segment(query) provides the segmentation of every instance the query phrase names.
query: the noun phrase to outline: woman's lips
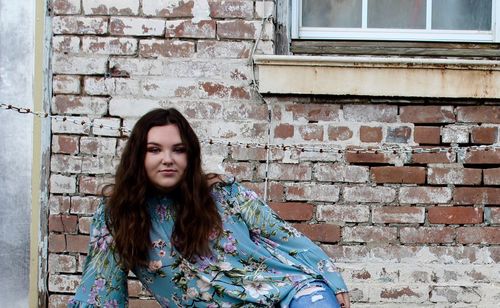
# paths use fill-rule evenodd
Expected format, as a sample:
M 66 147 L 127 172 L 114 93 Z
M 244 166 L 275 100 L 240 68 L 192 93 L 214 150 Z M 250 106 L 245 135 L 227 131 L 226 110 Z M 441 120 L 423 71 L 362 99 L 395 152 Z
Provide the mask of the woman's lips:
M 165 170 L 160 170 L 159 173 L 163 175 L 170 176 L 168 175 L 173 175 L 177 173 L 177 170 L 173 169 L 163 169 Z

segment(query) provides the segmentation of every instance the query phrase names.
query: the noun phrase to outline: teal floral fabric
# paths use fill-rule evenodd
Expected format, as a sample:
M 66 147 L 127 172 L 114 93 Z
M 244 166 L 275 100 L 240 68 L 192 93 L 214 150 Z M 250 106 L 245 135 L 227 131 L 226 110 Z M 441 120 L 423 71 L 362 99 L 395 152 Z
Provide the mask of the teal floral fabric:
M 218 237 L 214 234 L 210 239 L 212 253 L 210 257 L 199 258 L 191 262 L 182 257 L 171 244 L 170 240 L 174 223 L 173 201 L 166 197 L 157 197 L 149 199 L 149 205 L 152 221 L 151 238 L 153 245 L 151 249 L 149 267 L 134 268 L 134 273 L 162 307 L 269 307 L 276 306 L 287 307 L 297 289 L 307 282 L 323 279 L 336 293 L 347 292 L 346 285 L 332 261 L 320 248 L 280 218 L 252 191 L 233 181 L 227 184 L 220 183 L 215 185 L 212 192 L 223 221 L 223 234 Z M 115 253 L 112 237 L 106 224 L 105 206 L 101 204 L 94 216 L 92 225 L 89 252 L 84 269 L 81 283 L 68 307 L 126 307 L 128 300 L 127 285 L 127 273 L 119 265 L 119 256 Z

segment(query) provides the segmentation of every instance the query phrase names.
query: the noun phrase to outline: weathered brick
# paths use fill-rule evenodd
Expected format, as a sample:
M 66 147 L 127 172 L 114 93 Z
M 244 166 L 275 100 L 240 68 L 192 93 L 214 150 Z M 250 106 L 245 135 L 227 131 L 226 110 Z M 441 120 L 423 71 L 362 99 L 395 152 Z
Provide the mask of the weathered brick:
M 49 273 L 75 273 L 77 269 L 76 257 L 68 255 L 55 254 L 51 253 L 50 255 L 49 253 L 48 265 L 48 269 Z
M 400 183 L 409 184 L 407 183 L 421 184 L 425 183 L 426 173 L 426 169 L 423 167 L 397 167 L 388 166 L 384 167 L 371 167 L 371 174 L 374 182 L 379 183 Z
M 483 171 L 483 180 L 485 185 L 500 185 L 500 166 L 499 168 L 485 169 Z
M 394 201 L 396 194 L 395 189 L 388 187 L 381 187 L 359 186 L 355 186 L 353 187 L 345 187 L 343 192 L 344 200 L 347 202 L 359 202 L 382 203 L 380 202 L 386 203 Z
M 356 151 L 347 151 L 345 155 L 346 157 L 346 161 L 350 163 L 388 163 L 389 161 L 389 157 L 383 153 L 359 153 Z
M 420 303 L 425 302 L 429 298 L 427 286 L 402 286 L 399 284 L 395 286 L 382 287 L 380 291 L 377 290 L 376 295 L 379 299 L 379 301 L 387 302 L 404 303 L 406 307 L 408 302 Z M 400 306 L 399 304 L 395 306 Z
M 156 59 L 129 58 L 127 57 L 112 57 L 109 61 L 109 67 L 116 67 L 123 71 L 127 72 L 131 77 L 137 76 L 152 76 L 163 75 L 164 72 L 163 67 L 163 61 Z
M 477 185 L 481 183 L 482 174 L 481 169 L 462 168 L 458 167 L 449 168 L 433 167 L 428 169 L 428 184 L 447 184 L 470 185 Z
M 440 127 L 424 126 L 416 126 L 414 129 L 414 140 L 416 143 L 423 144 L 439 144 L 440 142 L 441 136 L 441 132 Z
M 55 234 L 51 233 L 48 237 L 48 251 L 51 252 L 64 252 L 66 249 L 66 242 L 65 235 L 63 234 Z
M 155 19 L 135 17 L 111 17 L 109 24 L 110 33 L 113 35 L 122 35 L 145 36 L 163 36 L 165 32 L 165 21 L 161 19 Z
M 397 228 L 393 227 L 366 226 L 365 226 L 356 226 L 352 227 L 344 227 L 342 230 L 342 241 L 345 242 L 371 243 L 376 242 L 394 242 L 397 238 Z
M 92 217 L 80 217 L 78 221 L 78 230 L 80 234 L 86 234 L 86 235 L 90 234 L 90 228 L 92 220 Z
M 500 150 L 495 149 L 487 151 L 483 150 L 474 150 L 467 152 L 466 151 L 463 155 L 459 155 L 459 161 L 468 164 L 491 164 L 496 165 L 500 164 Z
M 136 79 L 122 78 L 117 78 L 93 77 L 84 77 L 84 93 L 88 95 L 121 95 L 125 96 L 129 95 L 133 95 L 140 92 L 140 81 Z
M 88 134 L 90 130 L 90 119 L 87 117 L 65 116 L 61 116 L 57 117 L 52 117 L 52 133 L 71 134 Z
M 421 164 L 444 163 L 451 163 L 456 162 L 456 157 L 457 155 L 453 152 L 443 152 L 439 153 L 412 153 L 411 156 L 411 162 L 414 163 Z
M 401 122 L 418 123 L 455 123 L 455 118 L 454 111 L 452 106 L 401 106 L 400 109 L 400 118 Z
M 49 274 L 48 281 L 48 290 L 54 292 L 60 292 L 67 293 L 74 292 L 78 286 L 80 282 L 80 277 L 76 275 L 67 275 L 53 274 Z
M 51 195 L 49 198 L 49 202 L 48 203 L 49 207 L 50 215 L 59 214 L 68 214 L 70 209 L 70 197 L 64 196 Z
M 491 207 L 493 208 L 488 208 L 489 212 L 489 219 L 491 224 L 500 224 L 500 207 Z
M 471 141 L 472 143 L 483 144 L 492 144 L 497 142 L 498 140 L 498 128 L 496 127 L 473 127 L 471 133 Z
M 192 17 L 193 15 L 194 0 L 187 1 L 181 0 L 142 0 L 142 9 L 143 13 L 147 16 L 172 17 Z M 208 17 L 208 11 L 207 14 Z
M 94 125 L 92 129 L 93 134 L 103 136 L 120 136 L 121 134 L 120 130 L 119 130 L 121 126 L 121 122 L 120 119 L 116 118 L 100 118 L 94 120 Z
M 308 203 L 290 202 L 271 202 L 269 205 L 281 218 L 285 220 L 302 221 L 307 221 L 313 218 L 314 205 Z
M 52 29 L 54 34 L 107 34 L 108 23 L 106 19 L 101 17 L 93 17 L 59 16 L 54 16 L 52 22 Z
M 313 166 L 313 171 L 315 179 L 319 181 L 340 182 L 344 182 L 363 183 L 368 181 L 369 177 L 369 171 L 368 167 L 356 166 L 345 165 L 329 163 L 318 163 Z
M 349 127 L 343 126 L 334 126 L 330 125 L 329 127 L 328 125 L 328 139 L 331 141 L 343 141 L 351 139 L 353 136 L 353 132 Z
M 407 126 L 399 126 L 397 127 L 388 127 L 387 130 L 386 139 L 385 137 L 386 142 L 393 143 L 409 143 L 412 135 L 412 128 Z
M 216 32 L 216 22 L 213 20 L 201 20 L 195 23 L 191 20 L 174 20 L 166 22 L 166 31 L 165 33 L 166 37 L 175 38 L 215 38 Z
M 422 244 L 434 244 L 449 243 L 453 243 L 455 237 L 455 233 L 453 228 L 445 227 L 422 227 L 416 228 L 410 227 L 400 228 L 400 235 L 401 243 Z
M 248 162 L 225 162 L 224 161 L 223 166 L 225 173 L 230 174 L 234 176 L 240 180 L 247 180 L 251 181 L 253 178 L 253 167 L 252 163 Z
M 71 199 L 71 214 L 84 215 L 93 215 L 96 210 L 98 205 L 102 202 L 101 198 L 94 196 L 72 196 Z
M 54 76 L 53 77 L 53 93 L 58 94 L 79 94 L 81 89 L 80 84 L 80 76 L 68 75 L 56 75 Z
M 155 300 L 153 299 L 131 299 L 129 303 L 129 307 L 132 308 L 161 308 L 160 304 Z
M 332 221 L 337 223 L 344 222 L 368 222 L 370 215 L 370 210 L 368 205 L 346 205 L 334 204 L 332 205 L 318 205 L 317 212 L 317 217 L 318 221 Z
M 479 123 L 500 124 L 500 106 L 461 106 L 456 108 L 457 117 L 457 121 L 462 122 L 469 123 L 471 122 L 475 123 Z
M 65 74 L 84 75 L 105 74 L 107 70 L 107 57 L 102 55 L 100 56 L 91 56 L 71 55 L 55 54 L 53 58 L 53 62 L 52 67 L 54 74 Z
M 465 207 L 459 207 L 434 207 L 428 209 L 428 217 L 429 223 L 434 224 L 479 224 L 483 222 L 483 210 L 479 208 Z
M 287 113 L 291 113 L 293 120 L 306 121 L 312 122 L 325 121 L 340 121 L 340 114 L 341 110 L 339 105 L 315 104 L 291 104 L 285 106 L 285 110 Z
M 50 177 L 50 192 L 53 193 L 75 193 L 76 191 L 76 180 L 74 176 L 68 176 L 56 174 L 52 174 Z
M 294 224 L 293 226 L 299 231 L 312 240 L 321 242 L 330 243 L 340 242 L 340 227 L 335 225 L 327 224 Z
M 361 126 L 360 129 L 360 140 L 363 142 L 381 142 L 382 140 L 383 134 L 382 127 Z
M 496 245 L 500 244 L 500 227 L 461 227 L 457 229 L 457 242 L 465 244 L 491 244 Z
M 441 132 L 442 136 L 442 142 L 445 143 L 468 143 L 469 141 L 469 133 L 471 128 L 467 126 L 455 125 L 449 125 L 447 126 L 442 128 Z
M 209 40 L 205 41 L 201 40 L 197 42 L 197 56 L 201 58 L 238 58 L 236 59 L 244 58 L 248 58 L 252 49 L 252 44 L 249 42 L 227 41 Z
M 87 194 L 100 195 L 105 185 L 111 184 L 115 181 L 112 177 L 94 176 L 96 177 L 86 176 L 80 176 L 79 179 L 79 192 L 82 193 Z
M 294 181 L 307 181 L 311 180 L 312 176 L 312 166 L 308 163 L 294 164 L 290 164 L 270 163 L 267 178 L 273 180 L 281 180 L 285 181 L 289 180 Z M 265 174 L 266 164 L 261 164 L 258 169 L 258 174 L 260 178 L 265 178 Z
M 165 40 L 152 39 L 148 40 L 141 40 L 139 46 L 139 52 L 141 57 L 149 58 L 160 57 L 191 57 L 194 53 L 195 47 L 194 43 L 189 41 L 171 40 Z
M 80 37 L 76 36 L 60 35 L 56 35 L 58 36 L 53 36 L 52 41 L 52 50 L 56 53 L 78 53 L 80 50 Z
M 68 234 L 70 235 L 66 235 L 67 244 L 67 248 L 66 248 L 68 252 L 73 252 L 86 253 L 88 252 L 89 236 L 85 235 L 74 235 Z
M 49 296 L 48 303 L 48 307 L 51 308 L 66 308 L 73 295 L 65 295 L 57 294 L 53 294 Z
M 95 54 L 116 55 L 134 55 L 137 51 L 137 39 L 118 37 L 101 37 L 94 36 L 90 37 L 82 37 L 82 52 L 87 53 Z
M 82 173 L 91 174 L 100 174 L 115 173 L 116 164 L 115 166 L 116 161 L 110 156 L 97 156 L 99 157 L 84 156 L 82 159 Z
M 262 25 L 259 21 L 253 21 L 237 19 L 234 20 L 217 21 L 217 34 L 219 38 L 226 39 L 256 39 L 259 35 L 261 31 Z M 264 32 L 261 38 L 265 40 L 273 36 L 272 32 L 272 28 L 269 23 L 264 25 Z
M 425 208 L 419 207 L 405 207 L 401 206 L 397 207 L 389 207 L 385 206 L 383 207 L 377 207 L 372 210 L 372 219 L 373 223 L 423 223 L 425 220 Z
M 271 16 L 275 16 L 275 5 L 274 1 L 255 1 L 255 18 L 262 19 L 260 18 L 265 18 Z
M 340 190 L 338 186 L 334 185 L 319 184 L 301 183 L 292 183 L 288 184 L 285 184 L 286 190 L 286 200 L 297 201 L 317 201 L 334 202 L 338 201 L 339 197 Z
M 59 135 L 53 135 L 52 138 L 52 146 L 51 148 L 53 153 L 72 154 L 77 154 L 79 151 L 79 136 Z
M 348 121 L 359 122 L 396 122 L 397 120 L 398 109 L 397 106 L 387 105 L 345 105 L 343 108 L 344 119 Z
M 284 195 L 284 187 L 282 183 L 278 182 L 277 182 L 272 181 L 268 182 L 268 201 L 277 201 L 281 202 L 285 200 Z M 242 184 L 252 190 L 256 192 L 259 196 L 264 197 L 265 185 L 265 184 L 261 182 L 262 183 L 243 182 Z
M 129 278 L 128 283 L 128 288 L 129 296 L 132 297 L 150 297 L 151 295 L 139 280 L 130 280 Z
M 451 201 L 452 193 L 450 188 L 444 187 L 401 187 L 400 189 L 399 198 L 400 202 L 406 204 L 436 204 L 447 203 Z
M 85 15 L 137 15 L 139 11 L 139 0 L 83 0 L 83 11 Z
M 52 112 L 56 114 L 80 114 L 103 115 L 107 113 L 108 102 L 108 98 L 95 97 L 85 96 L 61 95 L 57 95 L 53 98 L 52 105 Z
M 460 187 L 455 189 L 454 194 L 454 203 L 462 205 L 482 204 L 493 205 L 500 205 L 500 188 L 480 187 Z
M 253 16 L 253 4 L 251 1 L 237 0 L 225 0 L 221 1 L 217 0 L 209 0 L 210 14 L 211 18 L 236 18 L 251 19 Z
M 81 0 L 53 0 L 51 4 L 52 4 L 52 9 L 55 15 L 63 15 L 80 14 L 81 8 Z
M 444 303 L 448 304 L 463 303 L 474 303 L 479 302 L 481 298 L 478 291 L 478 287 L 467 287 L 445 286 L 433 286 L 431 290 L 430 296 L 430 300 L 435 303 Z
M 324 129 L 323 125 L 313 124 L 308 124 L 304 125 L 298 125 L 297 127 L 300 138 L 305 141 L 323 141 L 324 135 Z
M 80 140 L 80 149 L 81 153 L 95 155 L 115 155 L 116 146 L 117 142 L 115 138 L 90 137 L 82 137 Z
M 77 156 L 67 155 L 54 154 L 51 158 L 51 171 L 61 173 L 80 173 L 82 170 L 82 157 Z

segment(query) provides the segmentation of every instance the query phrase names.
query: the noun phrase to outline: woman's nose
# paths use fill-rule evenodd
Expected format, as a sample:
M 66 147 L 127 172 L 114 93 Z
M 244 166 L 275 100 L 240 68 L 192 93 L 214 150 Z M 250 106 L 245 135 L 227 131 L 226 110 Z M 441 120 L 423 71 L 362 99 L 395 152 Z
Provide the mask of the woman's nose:
M 167 151 L 163 154 L 162 161 L 162 163 L 167 164 L 172 162 L 172 160 L 171 153 Z

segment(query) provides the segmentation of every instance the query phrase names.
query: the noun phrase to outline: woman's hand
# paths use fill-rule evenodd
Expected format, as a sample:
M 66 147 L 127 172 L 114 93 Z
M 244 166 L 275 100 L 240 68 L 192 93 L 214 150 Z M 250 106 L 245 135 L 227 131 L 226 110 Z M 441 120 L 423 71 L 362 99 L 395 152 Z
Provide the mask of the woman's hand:
M 341 308 L 350 308 L 350 302 L 349 293 L 345 292 L 346 293 L 340 293 L 336 294 L 337 301 L 339 302 Z

